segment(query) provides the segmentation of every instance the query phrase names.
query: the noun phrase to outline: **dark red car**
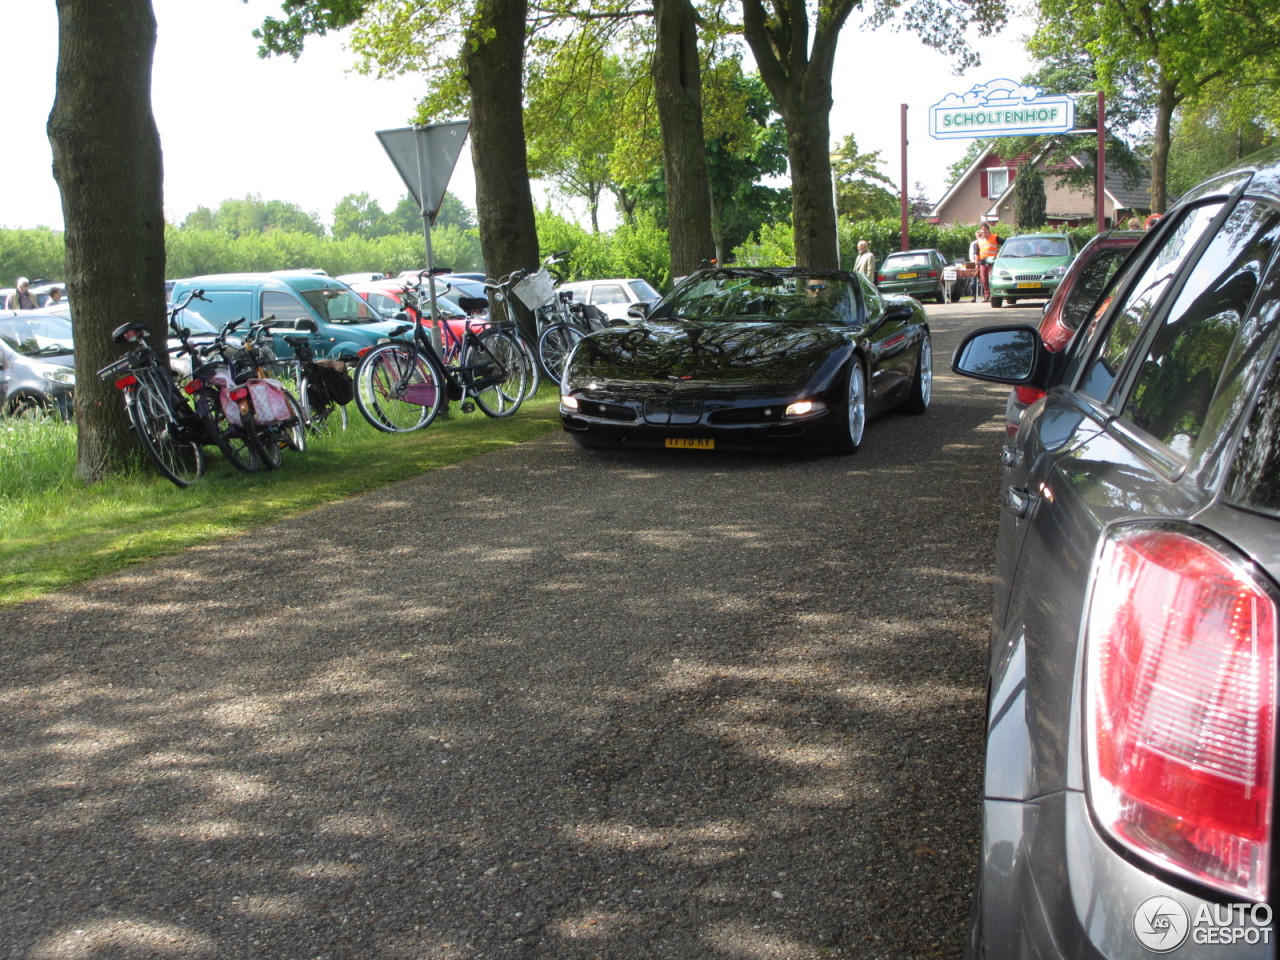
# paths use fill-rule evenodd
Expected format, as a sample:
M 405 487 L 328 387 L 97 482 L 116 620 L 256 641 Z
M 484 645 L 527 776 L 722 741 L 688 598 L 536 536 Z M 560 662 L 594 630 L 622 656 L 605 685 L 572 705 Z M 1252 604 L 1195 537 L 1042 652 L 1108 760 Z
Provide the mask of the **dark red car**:
M 1096 236 L 1086 244 L 1072 261 L 1052 299 L 1046 304 L 1038 332 L 1049 352 L 1059 352 L 1070 342 L 1075 332 L 1092 313 L 1095 304 L 1107 285 L 1133 249 L 1146 234 L 1141 231 L 1112 230 Z M 1011 437 L 1017 432 L 1024 409 L 1045 395 L 1043 391 L 1032 387 L 1016 387 L 1011 391 L 1006 408 L 1006 432 Z

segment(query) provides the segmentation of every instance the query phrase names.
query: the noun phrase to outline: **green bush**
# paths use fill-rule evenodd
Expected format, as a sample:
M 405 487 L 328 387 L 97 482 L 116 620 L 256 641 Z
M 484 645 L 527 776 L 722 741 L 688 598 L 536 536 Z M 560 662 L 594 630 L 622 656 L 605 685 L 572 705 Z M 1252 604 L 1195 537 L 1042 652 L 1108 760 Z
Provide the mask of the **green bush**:
M 31 229 L 0 229 L 0 286 L 13 286 L 17 277 L 24 276 L 34 280 L 38 279 L 55 280 L 63 279 L 65 267 L 65 252 L 62 232 L 43 227 Z

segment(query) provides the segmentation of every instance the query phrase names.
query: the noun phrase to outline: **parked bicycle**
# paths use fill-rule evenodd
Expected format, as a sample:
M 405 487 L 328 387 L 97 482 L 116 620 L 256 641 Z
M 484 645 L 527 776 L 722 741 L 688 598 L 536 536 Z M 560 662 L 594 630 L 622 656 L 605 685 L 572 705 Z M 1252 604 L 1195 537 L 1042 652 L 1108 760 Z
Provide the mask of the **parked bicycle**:
M 558 382 L 569 354 L 583 337 L 608 325 L 608 319 L 597 308 L 574 301 L 572 293 L 555 290 L 566 279 L 557 267 L 565 262 L 568 253 L 561 251 L 548 256 L 537 271 L 524 270 L 513 273 L 509 279 L 511 292 L 534 313 L 538 328 L 537 353 L 544 375 Z
M 353 379 L 346 362 L 341 360 L 316 360 L 311 343 L 307 338 L 285 335 L 284 340 L 295 351 L 292 357 L 276 361 L 276 373 L 294 386 L 307 429 L 315 436 L 326 436 L 348 429 L 348 416 L 346 406 L 354 397 L 355 391 Z
M 461 401 L 464 414 L 477 406 L 489 417 L 511 416 L 523 402 L 527 377 L 520 345 L 512 335 L 487 323 L 481 330 L 469 319 L 464 321 L 456 364 L 446 364 L 432 342 L 423 323 L 407 323 L 392 330 L 389 341 L 363 351 L 355 374 L 357 407 L 372 426 L 385 432 L 402 432 L 423 429 L 435 420 L 446 399 Z
M 178 387 L 168 366 L 148 342 L 149 330 L 143 321 L 132 321 L 114 329 L 112 341 L 132 348 L 125 356 L 97 372 L 102 380 L 114 380 L 115 389 L 121 390 L 126 413 L 147 454 L 164 476 L 179 487 L 188 488 L 205 474 L 205 457 L 201 444 L 207 441 L 206 425 L 197 414 L 187 396 Z M 172 327 L 178 314 L 200 291 L 193 291 L 170 310 L 169 322 Z
M 273 470 L 282 464 L 282 448 L 286 446 L 298 451 L 305 449 L 304 415 L 299 402 L 288 393 L 280 382 L 267 376 L 269 366 L 277 360 L 270 348 L 271 336 L 267 326 L 273 318 L 269 316 L 251 326 L 240 344 L 231 343 L 229 337 L 245 320 L 241 318 L 226 325 L 212 345 L 201 352 L 206 362 L 193 373 L 193 379 L 211 385 L 218 393 L 221 407 L 230 423 L 241 431 L 258 455 L 260 465 Z M 221 362 L 208 362 L 216 354 Z

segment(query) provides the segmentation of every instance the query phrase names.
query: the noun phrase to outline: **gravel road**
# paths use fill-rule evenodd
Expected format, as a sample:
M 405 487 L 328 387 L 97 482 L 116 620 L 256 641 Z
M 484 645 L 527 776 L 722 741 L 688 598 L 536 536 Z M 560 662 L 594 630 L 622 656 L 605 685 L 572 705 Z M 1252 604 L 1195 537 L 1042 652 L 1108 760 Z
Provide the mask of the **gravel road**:
M 959 333 L 988 322 L 1038 319 L 1038 311 L 932 306 L 937 372 L 933 410 L 923 418 L 892 414 L 874 420 L 856 456 L 791 458 L 580 450 L 558 434 L 0 613 L 0 957 L 26 960 L 180 958 L 394 960 L 958 957 L 978 840 L 983 680 L 1003 417 L 1002 390 L 952 376 L 946 368 Z

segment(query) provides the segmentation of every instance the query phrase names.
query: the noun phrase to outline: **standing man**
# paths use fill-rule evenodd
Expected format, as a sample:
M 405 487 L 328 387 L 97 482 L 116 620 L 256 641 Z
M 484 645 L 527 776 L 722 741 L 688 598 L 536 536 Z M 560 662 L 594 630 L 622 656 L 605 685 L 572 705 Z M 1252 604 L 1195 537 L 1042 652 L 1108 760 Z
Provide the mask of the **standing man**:
M 976 245 L 978 278 L 982 293 L 982 301 L 990 301 L 990 282 L 991 266 L 997 255 L 1000 238 L 990 228 L 988 224 L 984 222 L 980 226 L 976 234 Z
M 875 257 L 869 249 L 867 241 L 860 239 L 857 243 L 857 256 L 854 267 L 854 272 L 863 274 L 874 283 Z
M 16 290 L 7 297 L 5 304 L 5 309 L 14 310 L 23 310 L 36 309 L 38 305 L 35 296 L 29 291 L 29 280 L 25 277 L 17 277 Z

